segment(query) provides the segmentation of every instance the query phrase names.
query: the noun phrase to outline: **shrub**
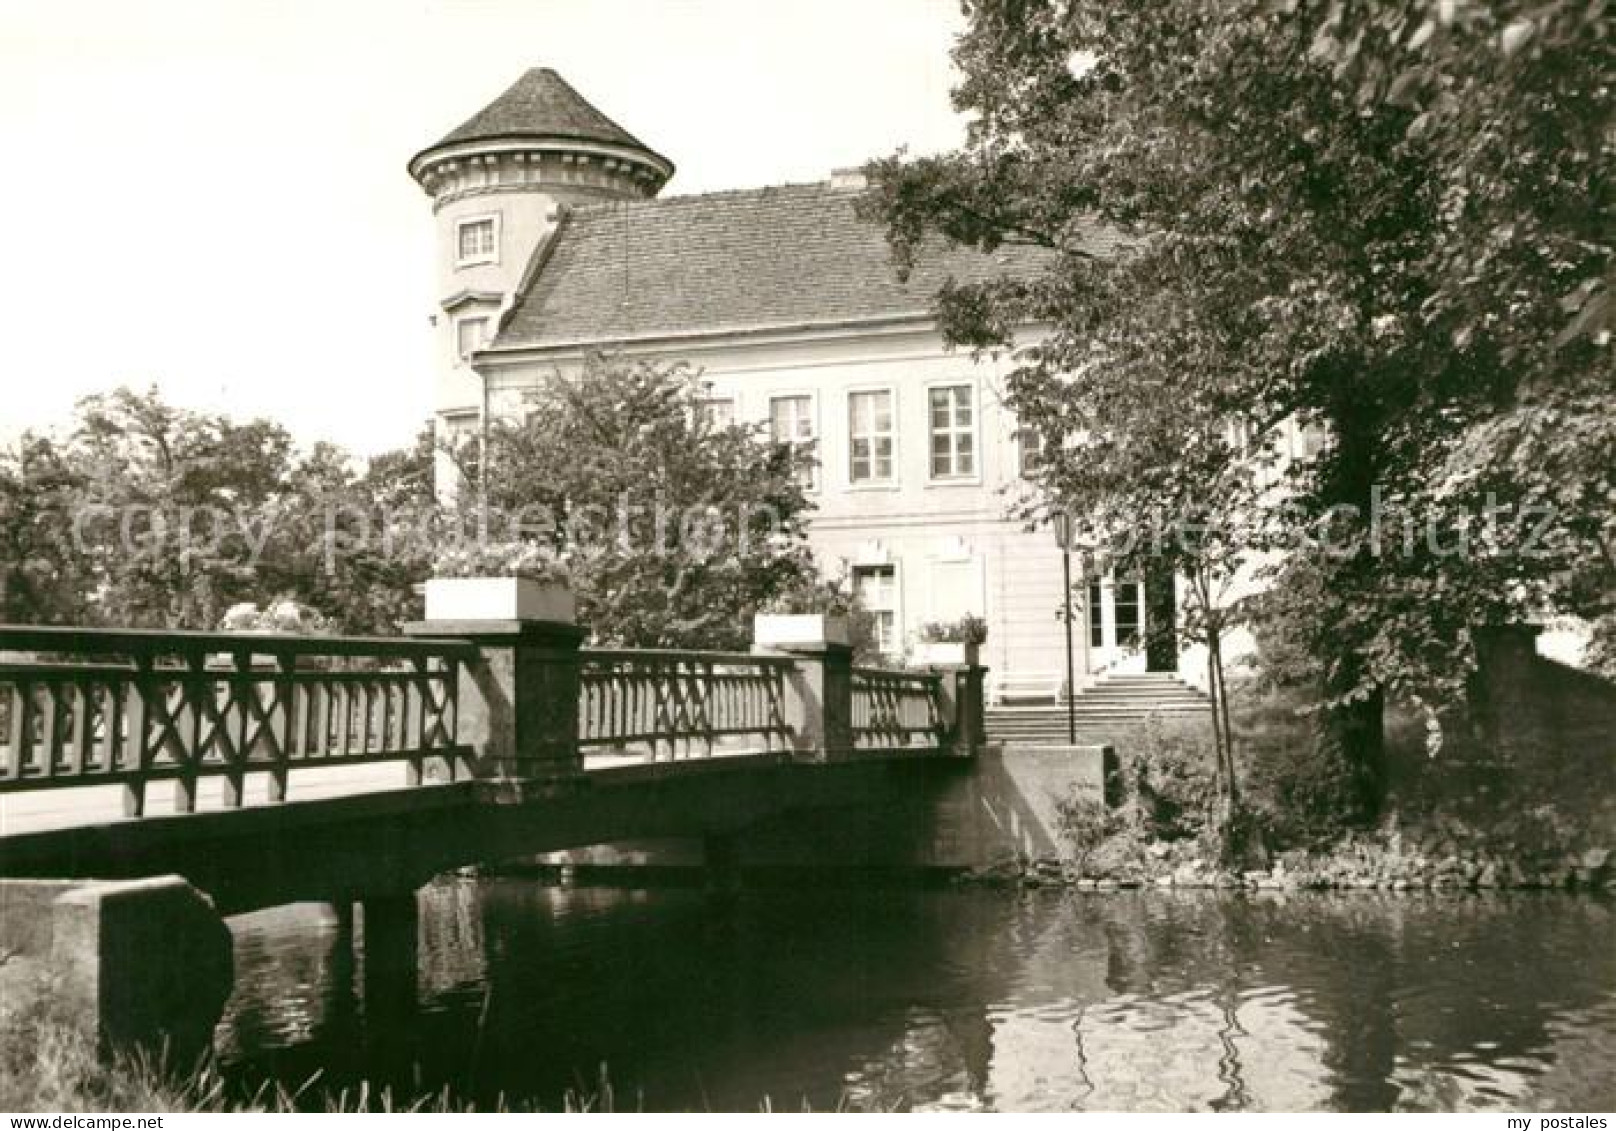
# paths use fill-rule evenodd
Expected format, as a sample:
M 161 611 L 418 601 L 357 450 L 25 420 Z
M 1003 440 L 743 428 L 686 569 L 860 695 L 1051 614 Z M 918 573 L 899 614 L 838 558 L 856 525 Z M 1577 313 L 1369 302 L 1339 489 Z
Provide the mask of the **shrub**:
M 1081 871 L 1093 854 L 1115 830 L 1116 818 L 1102 800 L 1085 791 L 1075 790 L 1055 802 L 1061 837 L 1068 847 L 1072 859 Z
M 1142 833 L 1154 839 L 1175 840 L 1200 835 L 1206 827 L 1214 794 L 1215 758 L 1211 733 L 1203 722 L 1183 723 L 1152 716 L 1135 729 L 1119 750 L 1123 775 L 1123 804 Z
M 1354 779 L 1345 761 L 1317 742 L 1312 718 L 1305 712 L 1311 700 L 1302 688 L 1250 683 L 1232 690 L 1231 707 L 1247 806 L 1258 816 L 1275 847 L 1314 847 L 1334 840 L 1350 825 L 1357 810 Z

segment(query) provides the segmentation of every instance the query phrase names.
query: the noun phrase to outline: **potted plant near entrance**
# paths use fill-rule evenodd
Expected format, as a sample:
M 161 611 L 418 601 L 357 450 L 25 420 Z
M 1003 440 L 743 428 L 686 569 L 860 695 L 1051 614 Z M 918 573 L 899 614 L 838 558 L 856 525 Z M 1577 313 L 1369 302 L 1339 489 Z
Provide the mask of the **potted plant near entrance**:
M 434 559 L 434 576 L 425 582 L 426 620 L 431 621 L 533 620 L 572 623 L 576 621 L 576 599 L 566 581 L 561 561 L 551 549 L 530 542 L 494 544 L 461 544 L 441 550 Z
M 973 614 L 968 614 L 957 621 L 927 623 L 920 629 L 920 639 L 914 659 L 920 666 L 978 666 L 980 646 L 987 639 L 987 626 L 983 619 Z

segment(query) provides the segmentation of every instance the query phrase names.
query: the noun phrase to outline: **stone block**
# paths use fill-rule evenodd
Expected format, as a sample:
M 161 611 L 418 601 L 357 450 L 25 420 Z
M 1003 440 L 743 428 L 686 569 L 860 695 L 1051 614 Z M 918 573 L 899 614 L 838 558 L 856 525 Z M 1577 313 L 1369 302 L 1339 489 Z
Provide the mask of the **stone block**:
M 135 880 L 99 882 L 0 881 L 0 903 L 8 912 L 32 905 L 38 922 L 25 934 L 13 923 L 6 929 L 14 941 L 25 943 L 44 974 L 57 988 L 66 1011 L 104 1048 L 137 1049 L 185 1066 L 207 1049 L 233 982 L 233 947 L 230 932 L 207 898 L 178 875 Z M 55 889 L 48 906 L 42 900 Z

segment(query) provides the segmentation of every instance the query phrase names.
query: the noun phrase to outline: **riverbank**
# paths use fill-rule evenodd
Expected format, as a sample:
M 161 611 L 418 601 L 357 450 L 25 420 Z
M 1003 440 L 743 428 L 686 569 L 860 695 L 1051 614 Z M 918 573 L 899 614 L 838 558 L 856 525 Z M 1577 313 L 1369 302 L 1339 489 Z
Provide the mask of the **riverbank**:
M 1491 744 L 1473 728 L 1451 722 L 1439 749 L 1432 750 L 1428 722 L 1406 710 L 1387 712 L 1387 795 L 1379 820 L 1368 828 L 1353 826 L 1338 769 L 1315 753 L 1305 705 L 1293 696 L 1245 691 L 1236 697 L 1234 715 L 1240 803 L 1235 836 L 1220 835 L 1210 817 L 1217 796 L 1208 728 L 1197 720 L 1151 719 L 1115 739 L 1117 758 L 1102 799 L 1078 793 L 1058 801 L 1060 853 L 1006 861 L 963 877 L 964 882 L 1104 890 L 1129 887 L 1389 891 L 1533 889 L 1595 891 L 1616 888 L 1616 777 L 1607 737 L 1588 742 L 1557 742 L 1525 751 Z
M 1441 891 L 1537 890 L 1602 891 L 1613 888 L 1612 852 L 1602 846 L 1564 855 L 1555 851 L 1473 850 L 1440 838 L 1405 837 L 1396 830 L 1349 835 L 1325 852 L 1298 850 L 1279 853 L 1267 868 L 1230 869 L 1219 865 L 1199 844 L 1142 840 L 1113 851 L 1108 862 L 1095 868 L 1061 856 L 1009 862 L 960 876 L 960 883 L 1038 887 L 1060 885 L 1079 890 L 1121 890 L 1143 887 L 1201 889 Z

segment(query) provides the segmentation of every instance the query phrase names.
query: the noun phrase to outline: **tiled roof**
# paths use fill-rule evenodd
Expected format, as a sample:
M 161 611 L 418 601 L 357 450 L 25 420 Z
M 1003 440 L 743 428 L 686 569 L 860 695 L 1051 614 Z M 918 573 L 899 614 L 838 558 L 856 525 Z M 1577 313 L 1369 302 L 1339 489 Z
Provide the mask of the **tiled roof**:
M 463 142 L 515 137 L 556 138 L 607 143 L 643 149 L 647 147 L 589 103 L 556 72 L 548 68 L 532 68 L 494 101 L 444 137 L 427 151 Z
M 933 242 L 923 250 L 906 284 L 896 280 L 883 230 L 855 216 L 856 191 L 811 184 L 587 206 L 571 211 L 542 255 L 537 275 L 508 318 L 493 348 L 619 341 L 638 337 L 823 324 L 928 313 L 937 290 L 949 279 L 967 282 L 1036 274 L 1048 260 L 1043 250 L 1009 245 L 990 256 Z M 1096 232 L 1092 251 L 1106 253 L 1114 242 Z

